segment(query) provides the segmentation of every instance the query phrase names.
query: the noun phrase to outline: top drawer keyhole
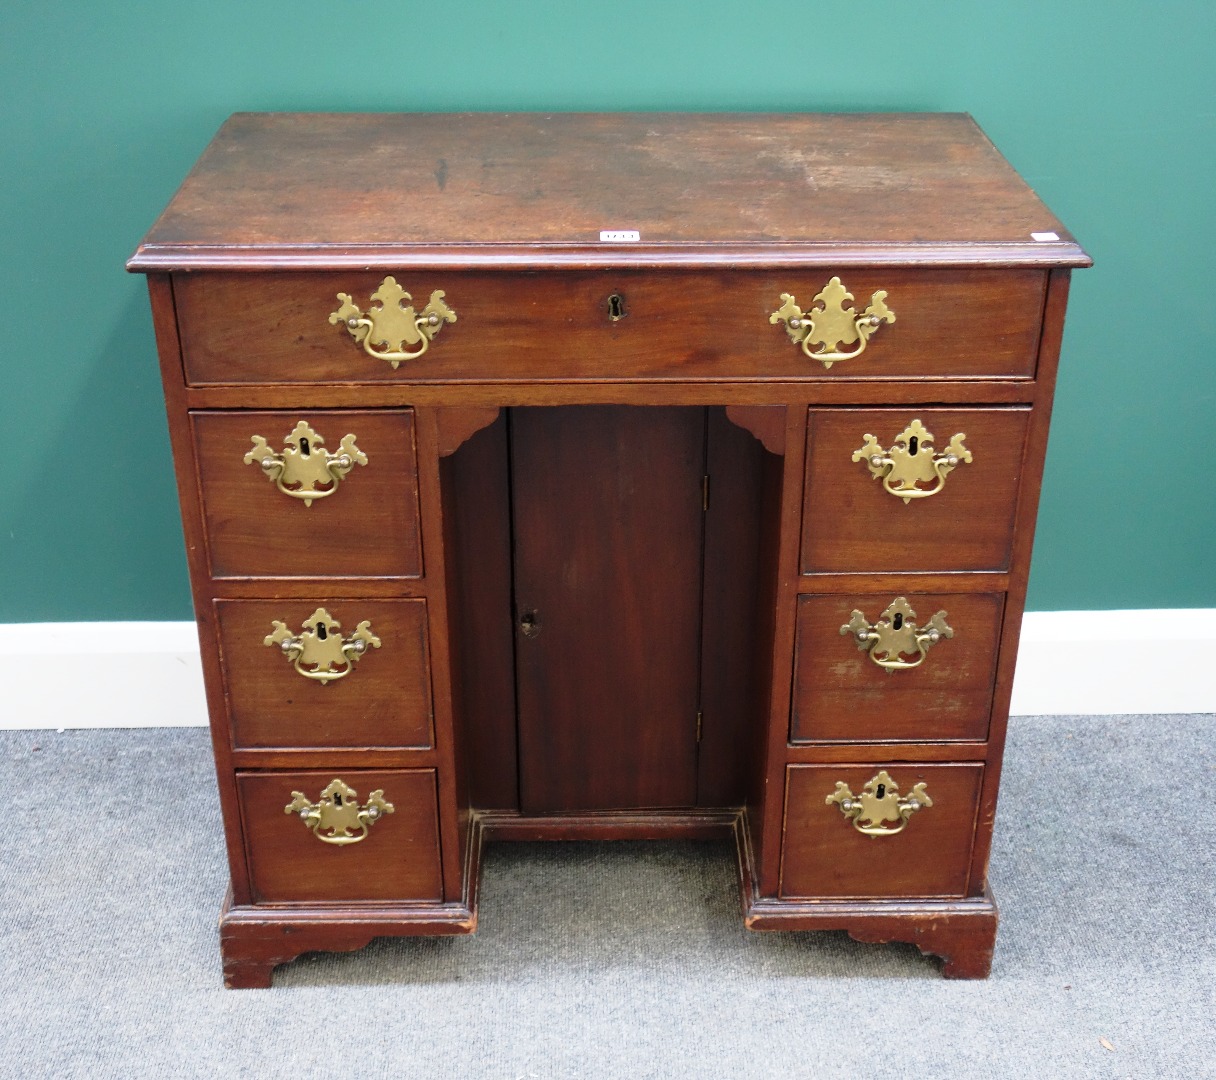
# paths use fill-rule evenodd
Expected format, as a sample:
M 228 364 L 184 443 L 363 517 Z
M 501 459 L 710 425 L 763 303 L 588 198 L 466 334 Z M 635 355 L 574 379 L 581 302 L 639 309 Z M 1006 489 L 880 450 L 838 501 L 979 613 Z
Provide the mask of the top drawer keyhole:
M 619 321 L 626 316 L 624 305 L 624 299 L 622 295 L 618 293 L 612 293 L 608 299 L 608 316 L 610 320 L 614 322 Z

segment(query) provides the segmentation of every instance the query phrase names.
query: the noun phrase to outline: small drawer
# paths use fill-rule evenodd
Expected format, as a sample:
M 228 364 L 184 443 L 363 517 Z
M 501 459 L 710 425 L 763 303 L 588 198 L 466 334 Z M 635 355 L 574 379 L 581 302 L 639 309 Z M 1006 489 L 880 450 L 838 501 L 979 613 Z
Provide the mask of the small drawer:
M 524 380 L 823 379 L 936 377 L 1033 377 L 1046 281 L 1040 270 L 854 268 L 739 272 L 649 271 L 494 273 L 401 271 L 393 276 L 419 315 L 437 289 L 457 318 L 442 324 L 423 354 L 393 365 L 367 353 L 342 324 L 328 321 L 345 293 L 366 316 L 387 274 L 366 272 L 261 274 L 197 273 L 175 276 L 174 289 L 187 382 L 193 385 L 399 383 Z M 853 324 L 880 291 L 895 319 L 879 326 L 859 355 L 827 365 L 807 355 L 772 318 L 788 292 L 806 314 L 834 276 L 855 299 L 842 301 L 834 325 Z M 832 344 L 838 354 L 857 348 L 843 339 Z M 392 348 L 404 353 L 420 348 L 400 340 Z
M 984 768 L 982 764 L 899 764 L 788 765 L 780 889 L 782 898 L 960 897 L 969 895 L 969 871 Z M 854 813 L 843 812 L 840 804 L 850 792 Z M 924 804 L 909 812 L 909 799 Z
M 417 578 L 422 572 L 413 411 L 301 411 L 291 412 L 194 412 L 191 417 L 200 481 L 209 566 L 212 578 L 386 577 Z
M 433 744 L 432 714 L 426 601 L 422 599 L 297 600 L 220 600 L 215 603 L 233 745 L 235 749 L 281 747 L 324 748 L 430 748 Z M 380 643 L 377 648 L 367 639 L 357 659 L 341 652 L 331 639 L 349 641 L 363 622 Z M 276 622 L 308 648 L 295 660 L 278 641 L 264 642 L 276 633 Z M 318 610 L 333 618 L 322 628 L 313 620 Z M 313 662 L 320 655 L 332 658 L 319 665 Z M 331 676 L 324 681 L 309 674 Z
M 358 770 L 279 773 L 237 773 L 237 786 L 254 902 L 441 901 L 443 897 L 438 826 L 436 775 L 433 769 L 408 770 Z M 353 790 L 356 807 L 364 809 L 373 793 L 380 790 L 393 811 L 377 808 L 375 820 L 360 823 L 345 793 Z M 293 805 L 295 792 L 322 812 L 315 830 Z M 339 844 L 331 842 L 334 838 L 356 841 Z M 342 786 L 325 792 L 335 780 Z
M 1003 594 L 919 594 L 909 592 L 887 623 L 923 629 L 939 611 L 953 634 L 928 647 L 917 667 L 889 670 L 874 661 L 890 655 L 907 664 L 920 659 L 918 648 L 902 654 L 862 651 L 854 631 L 842 633 L 857 609 L 870 625 L 879 624 L 900 598 L 884 594 L 806 595 L 799 597 L 796 624 L 795 671 L 790 740 L 796 743 L 982 741 L 987 738 L 1004 599 Z
M 946 409 L 812 409 L 809 418 L 801 561 L 803 572 L 889 572 L 1005 571 L 1009 567 L 1025 440 L 1030 416 L 1028 408 Z

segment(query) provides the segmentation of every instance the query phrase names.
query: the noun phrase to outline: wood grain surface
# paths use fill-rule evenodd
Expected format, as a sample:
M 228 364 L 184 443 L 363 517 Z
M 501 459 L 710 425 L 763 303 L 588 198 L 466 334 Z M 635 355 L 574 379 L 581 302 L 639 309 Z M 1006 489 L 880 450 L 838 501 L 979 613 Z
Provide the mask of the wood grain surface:
M 857 796 L 879 770 L 873 765 L 791 765 L 787 772 L 786 820 L 780 895 L 786 897 L 960 897 L 968 894 L 972 840 L 983 772 L 981 764 L 949 764 L 897 763 L 884 765 L 902 796 L 908 795 L 915 784 L 923 782 L 933 805 L 914 812 L 903 831 L 893 836 L 867 836 L 857 831 L 836 805 L 825 802 L 841 781 Z
M 885 593 L 802 596 L 798 600 L 794 695 L 791 740 L 829 742 L 984 740 L 987 736 L 1004 597 L 999 594 L 907 593 L 903 594 L 916 612 L 916 623 L 923 627 L 937 611 L 944 610 L 955 637 L 938 641 L 916 669 L 888 671 L 875 664 L 850 635 L 839 633 L 855 608 L 872 624 L 895 597 Z
M 533 813 L 561 810 L 687 807 L 696 804 L 696 715 L 698 707 L 705 410 L 584 407 L 511 412 L 518 718 L 522 810 Z
M 728 420 L 725 409 L 708 409 L 707 467 L 708 481 L 705 527 L 700 669 L 701 738 L 698 747 L 697 805 L 704 807 L 737 807 L 746 804 L 757 751 L 753 733 L 763 728 L 767 692 L 757 659 L 756 643 L 765 619 L 759 603 L 762 550 L 764 539 L 764 475 L 773 458 L 753 434 Z M 776 424 L 784 421 L 784 409 L 769 409 L 778 414 Z
M 770 379 L 838 380 L 927 376 L 975 378 L 1032 376 L 1046 276 L 1039 270 L 857 268 L 839 272 L 859 314 L 877 291 L 885 291 L 896 322 L 880 326 L 861 355 L 828 368 L 807 356 L 770 317 L 789 292 L 806 311 L 834 273 L 828 270 L 792 269 L 754 272 L 634 271 L 507 274 L 413 271 L 394 275 L 420 311 L 433 290 L 442 289 L 458 320 L 444 327 L 423 355 L 396 368 L 366 353 L 344 328 L 328 323 L 340 292 L 350 294 L 365 312 L 385 275 L 378 273 L 191 273 L 174 277 L 187 381 L 193 385 L 312 384 L 491 381 Z M 609 316 L 609 296 L 623 296 L 627 315 L 613 322 Z
M 1030 415 L 1029 409 L 985 409 L 963 410 L 905 408 L 894 410 L 812 410 L 809 421 L 802 547 L 802 572 L 861 572 L 1006 571 L 1009 565 L 1025 439 Z M 869 433 L 888 451 L 896 438 L 916 418 L 934 435 L 937 453 L 944 453 L 952 436 L 962 433 L 973 460 L 950 471 L 938 493 L 906 502 L 884 490 L 882 478 L 874 478 L 864 462 L 851 460 Z
M 855 261 L 1015 261 L 1083 265 L 1088 258 L 966 114 L 519 114 L 236 114 L 227 121 L 128 264 L 134 270 L 231 265 L 307 264 L 401 266 L 411 262 L 499 265 L 560 257 L 564 249 L 580 262 L 660 260 L 687 253 L 701 263 L 785 258 L 804 263 L 850 257 Z M 636 230 L 637 243 L 601 243 L 603 230 Z M 1057 234 L 1056 242 L 1033 241 L 1032 232 Z
M 476 433 L 442 462 L 448 551 L 451 569 L 450 607 L 451 612 L 454 695 L 458 698 L 457 718 L 467 766 L 469 805 L 482 809 L 519 810 L 519 788 L 515 689 L 515 648 L 512 600 L 512 541 L 507 419 L 505 410 L 492 425 Z
M 261 902 L 334 902 L 403 900 L 436 901 L 442 899 L 435 773 L 431 770 L 372 771 L 350 770 L 339 777 L 355 790 L 362 805 L 373 790 L 381 789 L 395 810 L 374 823 L 363 841 L 345 846 L 330 845 L 316 838 L 295 813 L 284 813 L 295 789 L 314 802 L 336 774 L 330 771 L 283 773 L 240 773 L 237 777 L 254 898 Z
M 216 578 L 420 578 L 423 572 L 419 526 L 416 454 L 412 411 L 334 411 L 317 409 L 292 412 L 195 412 L 192 416 L 211 575 Z M 275 452 L 283 451 L 285 438 L 302 419 L 324 438 L 324 448 L 335 454 L 344 435 L 355 434 L 357 448 L 367 455 L 367 465 L 355 465 L 332 493 L 309 504 L 279 492 L 257 465 L 243 462 L 253 435 L 262 435 Z
M 426 600 L 418 599 L 319 599 L 216 601 L 216 609 L 233 743 L 235 748 L 272 747 L 429 747 L 433 745 L 431 692 Z M 365 619 L 382 643 L 380 648 L 368 648 L 347 676 L 324 684 L 298 674 L 278 647 L 263 645 L 275 619 L 285 623 L 293 635 L 301 633 L 301 624 L 321 605 L 341 624 L 341 634 L 348 635 Z

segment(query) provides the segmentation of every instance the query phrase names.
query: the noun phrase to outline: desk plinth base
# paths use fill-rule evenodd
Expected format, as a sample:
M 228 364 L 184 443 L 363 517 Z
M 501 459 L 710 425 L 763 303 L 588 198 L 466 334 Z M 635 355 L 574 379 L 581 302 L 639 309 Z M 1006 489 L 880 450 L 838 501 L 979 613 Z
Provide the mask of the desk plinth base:
M 989 891 L 983 897 L 952 900 L 912 900 L 796 901 L 756 900 L 744 908 L 745 926 L 758 931 L 806 931 L 841 930 L 857 941 L 872 943 L 906 942 L 915 945 L 922 954 L 937 956 L 942 960 L 942 973 L 945 978 L 984 979 L 990 972 L 999 912 Z
M 987 978 L 990 972 L 998 922 L 998 908 L 987 886 L 982 896 L 962 898 L 809 899 L 778 899 L 756 895 L 753 856 L 746 821 L 741 817 L 735 833 L 744 924 L 755 931 L 844 931 L 855 940 L 867 943 L 903 942 L 915 945 L 922 954 L 937 956 L 943 961 L 942 973 L 945 978 Z
M 476 930 L 477 918 L 476 908 L 459 904 L 434 904 L 386 905 L 369 910 L 366 906 L 341 908 L 236 906 L 232 905 L 230 894 L 220 916 L 220 937 L 225 986 L 235 989 L 269 989 L 274 966 L 292 961 L 304 953 L 316 951 L 347 952 L 361 949 L 380 936 L 429 936 L 469 934 Z
M 477 928 L 477 889 L 482 838 L 503 840 L 710 839 L 735 836 L 743 916 L 746 927 L 758 931 L 842 930 L 858 941 L 870 943 L 906 942 L 943 960 L 942 974 L 948 978 L 985 978 L 989 975 L 998 921 L 997 907 L 989 890 L 979 897 L 951 899 L 784 900 L 757 896 L 745 815 L 732 811 L 655 814 L 614 813 L 527 818 L 515 814 L 477 815 L 471 832 L 463 901 L 456 903 L 411 903 L 368 905 L 234 905 L 229 892 L 219 921 L 225 986 L 236 989 L 270 988 L 273 968 L 312 951 L 347 952 L 361 949 L 378 937 L 472 934 Z

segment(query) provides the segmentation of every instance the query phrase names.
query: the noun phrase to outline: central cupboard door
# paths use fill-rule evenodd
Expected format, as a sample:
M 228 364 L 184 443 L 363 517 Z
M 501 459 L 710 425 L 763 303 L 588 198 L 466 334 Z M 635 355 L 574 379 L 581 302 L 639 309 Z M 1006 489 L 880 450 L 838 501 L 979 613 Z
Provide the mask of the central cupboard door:
M 525 813 L 694 806 L 697 798 L 697 722 L 700 657 L 706 409 L 681 407 L 574 406 L 512 409 L 510 418 L 517 682 L 521 809 Z

